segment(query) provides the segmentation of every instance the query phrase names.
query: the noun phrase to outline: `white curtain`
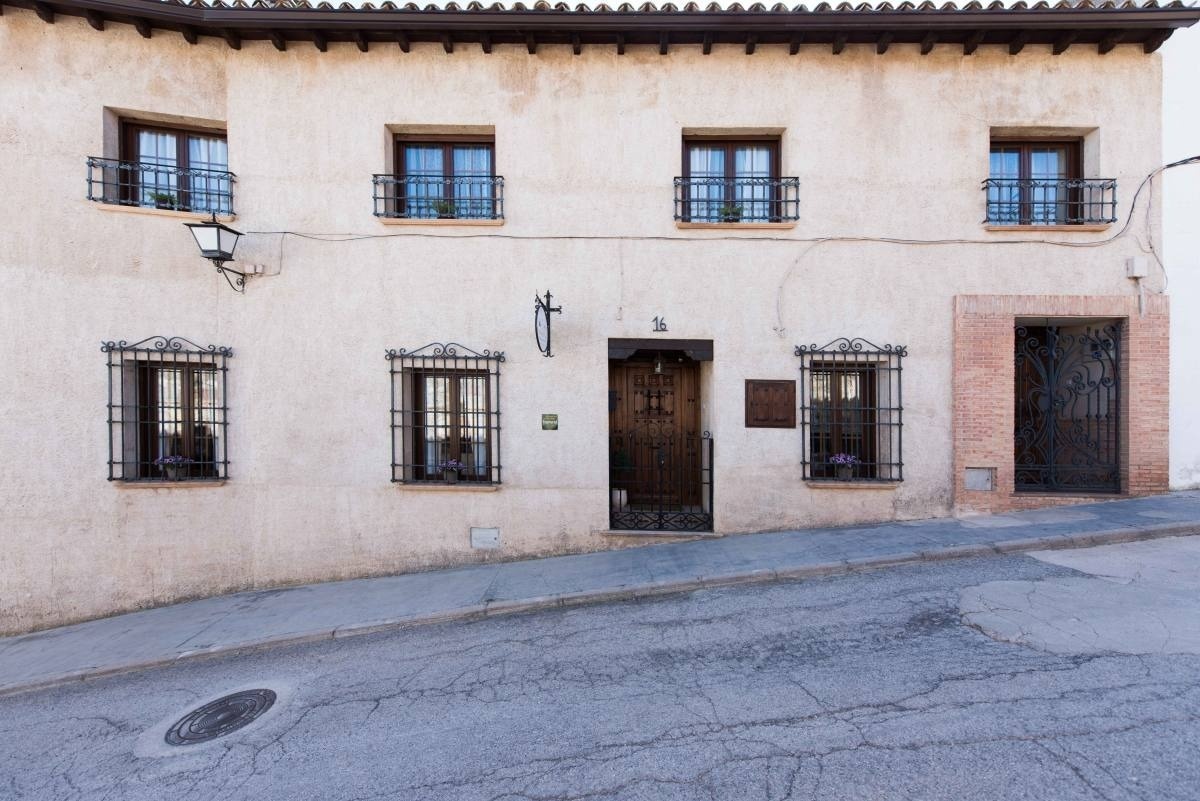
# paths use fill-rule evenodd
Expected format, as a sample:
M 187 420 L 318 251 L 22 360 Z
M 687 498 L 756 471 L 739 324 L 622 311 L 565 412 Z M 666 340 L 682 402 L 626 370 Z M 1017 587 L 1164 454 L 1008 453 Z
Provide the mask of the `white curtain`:
M 152 131 L 138 131 L 138 155 L 139 163 L 137 181 L 140 191 L 139 204 L 145 206 L 179 206 L 177 166 L 177 149 L 176 138 L 174 134 Z
M 423 146 L 415 145 L 404 148 L 406 182 L 404 189 L 407 216 L 421 218 L 438 217 L 437 204 L 443 200 L 443 184 L 444 168 L 443 149 L 439 146 Z
M 209 175 L 202 173 L 191 177 L 190 190 L 190 208 L 195 211 L 225 213 L 231 213 L 229 177 L 222 175 Z M 188 155 L 189 165 L 192 170 L 202 170 L 224 173 L 228 173 L 228 157 L 227 142 L 222 139 L 200 136 L 188 136 Z
M 454 199 L 456 216 L 471 218 L 490 218 L 494 216 L 492 206 L 492 150 L 485 146 L 462 146 L 453 148 Z

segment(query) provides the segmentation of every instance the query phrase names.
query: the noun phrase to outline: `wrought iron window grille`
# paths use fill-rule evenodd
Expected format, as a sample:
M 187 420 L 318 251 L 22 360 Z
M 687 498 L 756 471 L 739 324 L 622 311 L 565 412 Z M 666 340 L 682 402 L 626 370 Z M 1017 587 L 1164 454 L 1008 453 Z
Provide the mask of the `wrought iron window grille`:
M 236 180 L 235 173 L 203 169 L 182 169 L 154 163 L 90 157 L 87 159 L 88 177 L 87 200 L 106 204 L 223 215 L 233 215 L 232 185 Z
M 429 219 L 500 220 L 504 219 L 504 177 L 488 175 L 424 176 L 399 176 L 377 173 L 373 178 L 374 196 L 374 215 L 383 218 L 408 219 Z
M 674 219 L 681 222 L 704 223 L 778 223 L 793 222 L 799 220 L 799 179 L 795 177 L 774 178 L 762 177 L 693 177 L 675 177 Z
M 109 481 L 214 481 L 228 478 L 228 452 L 227 361 L 232 355 L 232 348 L 212 345 L 204 347 L 181 337 L 154 336 L 132 344 L 124 340 L 102 342 L 101 351 L 107 354 Z
M 500 433 L 500 366 L 506 361 L 503 351 L 476 351 L 457 343 L 430 343 L 415 350 L 388 350 L 385 355 L 389 365 L 391 393 L 391 480 L 396 483 L 450 483 L 501 484 Z
M 804 480 L 891 482 L 903 481 L 902 437 L 902 360 L 908 354 L 905 345 L 878 345 L 860 338 L 838 338 L 819 348 L 816 344 L 796 346 L 794 353 L 800 360 L 800 425 L 804 442 L 802 458 Z
M 986 215 L 984 223 L 991 225 L 1063 225 L 1110 224 L 1117 220 L 1116 179 L 1074 179 L 988 178 L 982 183 L 986 196 Z
M 1121 492 L 1121 358 L 1122 320 L 1070 326 L 1021 324 L 1015 328 L 1015 361 L 1016 383 L 1014 486 L 1018 492 L 1092 492 L 1115 493 Z

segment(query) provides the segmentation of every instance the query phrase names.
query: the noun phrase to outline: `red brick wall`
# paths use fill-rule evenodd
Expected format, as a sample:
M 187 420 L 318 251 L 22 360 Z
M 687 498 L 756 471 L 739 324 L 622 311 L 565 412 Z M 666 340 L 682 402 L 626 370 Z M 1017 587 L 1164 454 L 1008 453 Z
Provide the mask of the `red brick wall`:
M 1014 412 L 1015 400 L 1014 329 L 1018 318 L 1058 317 L 1117 318 L 1125 320 L 1121 354 L 1121 464 L 1123 496 L 1163 493 L 1168 489 L 1168 353 L 1169 307 L 1166 296 L 1147 295 L 1144 317 L 1139 315 L 1137 296 L 965 296 L 955 297 L 954 448 L 955 512 L 994 512 L 1093 501 L 1099 496 L 1014 493 Z M 995 468 L 995 485 L 993 491 L 970 491 L 962 486 L 966 467 Z

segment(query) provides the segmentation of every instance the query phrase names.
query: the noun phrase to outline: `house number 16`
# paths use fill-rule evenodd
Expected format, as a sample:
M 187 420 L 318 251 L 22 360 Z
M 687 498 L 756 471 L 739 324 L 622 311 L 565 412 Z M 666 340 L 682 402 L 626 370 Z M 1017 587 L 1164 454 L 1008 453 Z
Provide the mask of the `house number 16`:
M 657 316 L 653 320 L 654 325 L 653 330 L 655 332 L 664 332 L 668 331 L 667 325 L 665 319 Z

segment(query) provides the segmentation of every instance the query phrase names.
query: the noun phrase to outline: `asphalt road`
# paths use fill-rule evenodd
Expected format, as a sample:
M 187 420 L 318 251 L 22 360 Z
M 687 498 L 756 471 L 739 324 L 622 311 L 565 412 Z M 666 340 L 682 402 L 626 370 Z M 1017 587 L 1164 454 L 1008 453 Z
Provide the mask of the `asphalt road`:
M 680 597 L 565 610 L 425 628 L 193 663 L 0 700 L 0 798 L 46 801 L 240 799 L 400 800 L 635 799 L 918 799 L 922 801 L 985 799 L 1194 801 L 1200 797 L 1200 655 L 1115 647 L 1041 650 L 968 625 L 959 604 L 989 594 L 969 589 L 998 582 L 1061 582 L 1086 574 L 1022 555 L 922 565 L 820 580 L 703 591 Z M 162 742 L 165 730 L 188 711 L 226 692 L 255 686 L 278 693 L 275 706 L 247 727 L 207 743 L 173 747 Z M 1196 612 L 1195 594 L 1163 594 L 1164 603 L 1191 605 Z

